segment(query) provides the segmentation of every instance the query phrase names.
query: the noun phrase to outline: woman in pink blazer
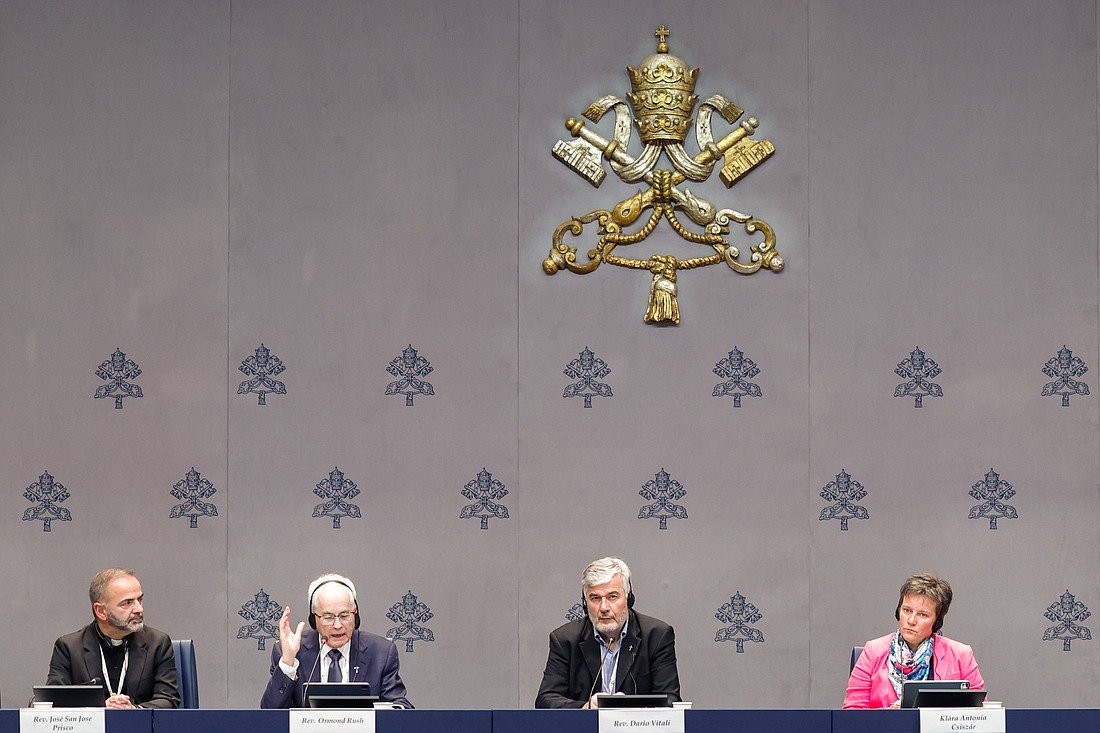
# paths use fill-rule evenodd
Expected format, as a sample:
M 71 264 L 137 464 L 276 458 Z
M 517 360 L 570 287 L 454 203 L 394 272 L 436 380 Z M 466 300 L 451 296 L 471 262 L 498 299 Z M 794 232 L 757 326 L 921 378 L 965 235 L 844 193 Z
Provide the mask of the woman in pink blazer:
M 895 615 L 899 622 L 898 631 L 867 642 L 851 673 L 843 705 L 844 709 L 874 709 L 900 706 L 902 683 L 907 680 L 939 679 L 948 680 L 968 680 L 972 689 L 984 689 L 984 683 L 971 647 L 936 634 L 942 626 L 952 599 L 952 589 L 946 581 L 926 573 L 912 576 L 902 585 Z

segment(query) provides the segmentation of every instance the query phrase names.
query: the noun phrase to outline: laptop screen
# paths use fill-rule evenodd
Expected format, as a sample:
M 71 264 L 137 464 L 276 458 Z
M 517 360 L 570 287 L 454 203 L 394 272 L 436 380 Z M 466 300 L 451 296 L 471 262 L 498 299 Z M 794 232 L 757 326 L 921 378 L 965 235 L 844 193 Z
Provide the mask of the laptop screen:
M 597 694 L 599 708 L 664 708 L 671 707 L 670 697 L 666 694 L 636 694 L 632 695 L 618 694 Z
M 919 690 L 956 690 L 969 689 L 969 680 L 923 680 L 912 681 L 908 680 L 903 683 L 901 702 L 901 708 L 912 708 L 916 706 L 916 697 Z
M 982 706 L 986 696 L 986 690 L 964 689 L 955 690 L 921 690 L 917 692 L 915 707 L 920 708 L 944 708 L 965 707 L 976 708 Z
M 344 708 L 373 707 L 373 703 L 377 701 L 379 697 L 371 695 L 371 685 L 366 682 L 312 682 L 304 684 L 304 697 L 306 705 L 310 707 L 333 707 Z
M 105 688 L 101 685 L 34 685 L 33 690 L 33 699 L 37 702 L 51 702 L 56 707 L 97 707 L 101 708 L 105 706 L 106 694 Z

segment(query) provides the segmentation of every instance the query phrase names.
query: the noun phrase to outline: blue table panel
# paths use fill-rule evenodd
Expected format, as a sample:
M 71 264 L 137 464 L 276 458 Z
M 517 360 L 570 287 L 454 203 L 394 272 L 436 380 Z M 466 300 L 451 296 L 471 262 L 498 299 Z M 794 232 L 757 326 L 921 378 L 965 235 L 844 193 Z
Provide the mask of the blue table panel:
M 729 733 L 733 731 L 768 733 L 828 733 L 831 725 L 831 711 L 827 710 L 701 710 L 691 709 L 685 711 L 685 733 Z
M 1100 709 L 1007 709 L 1006 714 L 1006 730 L 1012 733 L 1083 733 L 1087 731 L 1100 731 Z
M 598 733 L 598 712 L 590 710 L 570 709 L 542 709 L 538 710 L 493 710 L 492 733 Z
M 1006 714 L 1006 729 L 1008 733 L 1076 733 L 1080 731 L 1100 731 L 1100 709 L 1007 709 Z M 920 727 L 919 710 L 837 710 L 832 712 L 832 733 L 919 733 Z
M 919 733 L 919 712 L 914 710 L 849 711 L 835 710 L 711 710 L 694 709 L 685 711 L 686 733 Z M 594 711 L 562 710 L 388 710 L 376 712 L 376 733 L 598 733 L 598 713 Z M 288 711 L 282 710 L 209 710 L 166 710 L 106 711 L 106 727 L 109 733 L 289 733 Z M 1008 733 L 1076 733 L 1080 731 L 1100 731 L 1100 709 L 1010 709 L 1005 712 Z M 17 733 L 19 729 L 19 709 L 0 709 L 0 733 Z
M 105 710 L 105 728 L 112 733 L 151 733 L 153 728 L 153 711 L 148 709 L 141 709 L 137 710 Z M 0 710 L 0 733 L 17 733 L 19 729 L 20 711 L 16 709 Z M 42 712 L 51 712 L 44 709 Z
M 920 725 L 919 710 L 832 710 L 832 733 L 919 733 Z
M 829 733 L 831 722 L 831 710 L 703 710 L 685 709 L 685 728 L 688 733 L 728 733 L 732 731 L 750 731 L 764 733 Z M 493 733 L 598 733 L 598 712 L 569 709 L 565 710 L 493 710 Z
M 492 711 L 488 710 L 381 710 L 376 712 L 376 733 L 492 733 Z
M 288 733 L 289 727 L 288 711 L 284 710 L 216 710 L 183 709 L 179 710 L 155 710 L 153 726 L 156 733 L 252 733 Z M 108 733 L 117 733 L 109 727 Z
M 153 733 L 238 733 L 244 731 L 262 731 L 266 733 L 287 733 L 289 729 L 289 713 L 285 710 L 159 710 L 154 713 Z M 380 710 L 375 713 L 376 733 L 492 733 L 492 710 Z M 112 728 L 109 733 L 117 733 Z

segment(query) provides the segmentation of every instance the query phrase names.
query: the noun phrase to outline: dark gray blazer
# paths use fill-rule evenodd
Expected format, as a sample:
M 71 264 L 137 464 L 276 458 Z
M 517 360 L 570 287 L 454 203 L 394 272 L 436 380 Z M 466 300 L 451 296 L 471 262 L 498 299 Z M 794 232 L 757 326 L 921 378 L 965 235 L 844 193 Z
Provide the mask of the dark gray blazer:
M 565 624 L 552 632 L 549 638 L 549 652 L 542 682 L 535 703 L 535 708 L 580 708 L 588 701 L 600 668 L 601 652 L 590 621 L 586 618 Z M 665 622 L 631 611 L 626 638 L 622 640 L 616 670 L 617 691 L 629 694 L 669 694 L 673 701 L 680 701 L 680 687 L 676 663 L 674 629 Z

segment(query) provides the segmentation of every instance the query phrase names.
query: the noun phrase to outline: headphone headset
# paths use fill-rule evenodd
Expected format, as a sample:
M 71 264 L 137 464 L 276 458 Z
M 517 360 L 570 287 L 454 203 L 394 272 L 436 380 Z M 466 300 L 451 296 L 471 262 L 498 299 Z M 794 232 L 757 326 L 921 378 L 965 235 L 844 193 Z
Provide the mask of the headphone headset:
M 355 606 L 354 618 L 355 616 L 354 629 L 359 629 L 361 624 L 356 595 L 354 588 L 346 582 L 335 578 L 331 578 L 319 584 L 314 589 L 309 598 L 309 611 L 308 622 L 310 627 L 315 630 L 317 629 L 317 617 L 313 610 L 313 603 L 314 597 L 319 589 L 324 586 L 331 583 L 335 583 L 343 586 L 350 591 L 353 603 Z
M 944 614 L 941 609 L 938 613 L 931 629 L 932 633 L 936 633 L 942 628 L 944 621 Z M 895 616 L 896 620 L 900 621 L 900 607 L 903 601 L 900 599 L 898 605 L 895 611 Z

